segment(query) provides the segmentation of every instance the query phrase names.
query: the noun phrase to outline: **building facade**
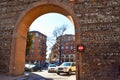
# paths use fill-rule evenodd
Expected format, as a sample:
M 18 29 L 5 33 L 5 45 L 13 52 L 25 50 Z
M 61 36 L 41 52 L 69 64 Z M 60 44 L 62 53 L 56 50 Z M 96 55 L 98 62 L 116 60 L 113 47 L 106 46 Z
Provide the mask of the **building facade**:
M 61 62 L 66 62 L 73 61 L 71 62 L 75 61 L 75 58 L 74 49 L 73 49 L 75 45 L 74 46 L 75 36 L 70 34 L 66 34 L 66 35 L 59 36 L 56 40 L 56 42 L 52 49 L 52 54 L 51 52 L 52 56 L 52 59 L 57 60 L 55 59 L 59 60 L 60 58 L 61 55 Z
M 46 35 L 43 34 L 37 31 L 30 31 L 29 34 L 32 35 L 33 35 L 32 41 L 32 45 L 30 49 L 29 53 L 26 57 L 26 61 L 29 62 L 29 61 L 33 63 L 36 61 L 40 63 L 41 64 L 45 62 L 46 58 L 46 46 L 47 48 L 46 43 Z

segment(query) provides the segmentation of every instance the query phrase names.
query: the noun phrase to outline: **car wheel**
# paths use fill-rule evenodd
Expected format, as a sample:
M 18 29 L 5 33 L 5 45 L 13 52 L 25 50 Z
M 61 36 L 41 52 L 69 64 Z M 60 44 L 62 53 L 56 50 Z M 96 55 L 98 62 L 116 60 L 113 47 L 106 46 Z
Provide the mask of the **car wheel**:
M 71 70 L 69 70 L 68 73 L 69 76 L 71 74 Z
M 58 75 L 61 75 L 59 74 L 61 73 L 57 72 Z
M 39 71 L 42 71 L 40 68 Z
M 49 69 L 48 72 L 49 73 L 50 73 Z
M 29 71 L 33 72 L 35 70 L 32 69 Z

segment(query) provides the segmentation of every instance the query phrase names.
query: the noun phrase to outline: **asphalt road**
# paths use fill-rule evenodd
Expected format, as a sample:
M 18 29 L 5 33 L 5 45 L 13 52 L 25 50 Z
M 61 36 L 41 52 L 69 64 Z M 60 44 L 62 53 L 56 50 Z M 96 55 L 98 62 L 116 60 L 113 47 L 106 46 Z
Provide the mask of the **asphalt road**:
M 75 73 L 73 73 L 70 75 L 63 73 L 62 73 L 59 75 L 58 75 L 55 73 L 48 73 L 48 71 L 46 70 L 41 71 L 43 72 L 31 72 L 34 74 L 39 75 L 45 78 L 53 80 L 77 80 L 75 79 L 76 77 Z
M 33 72 L 25 72 L 25 74 L 24 75 L 13 77 L 15 76 L 9 76 L 5 75 L 7 76 L 3 75 L 0 75 L 0 80 L 77 80 L 75 79 L 76 77 L 75 73 L 71 74 L 72 75 L 68 75 L 64 73 L 63 73 L 59 75 L 58 75 L 55 73 L 48 73 L 48 71 L 46 70 L 41 70 L 43 71 Z

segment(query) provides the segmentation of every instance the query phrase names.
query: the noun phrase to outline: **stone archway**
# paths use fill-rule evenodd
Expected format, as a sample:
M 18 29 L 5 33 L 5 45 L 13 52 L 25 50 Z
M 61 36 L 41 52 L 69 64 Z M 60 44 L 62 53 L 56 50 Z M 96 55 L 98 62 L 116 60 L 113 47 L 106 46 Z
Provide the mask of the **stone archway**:
M 77 18 L 74 13 L 73 9 L 72 9 L 69 7 L 60 2 L 59 2 L 56 0 L 54 2 L 51 0 L 52 1 L 39 2 L 32 4 L 31 7 L 30 7 L 25 11 L 23 13 L 19 18 L 16 24 L 16 26 L 14 30 L 12 44 L 12 53 L 13 53 L 11 58 L 11 62 L 12 64 L 10 66 L 10 70 L 9 74 L 16 75 L 18 75 L 23 74 L 24 70 L 25 57 L 26 43 L 27 32 L 29 28 L 29 27 L 34 20 L 38 17 L 42 15 L 47 13 L 54 12 L 62 14 L 66 16 L 66 17 L 71 16 L 74 22 L 75 26 L 75 31 L 78 27 L 79 29 L 79 24 Z M 76 43 L 80 41 L 79 39 L 81 39 L 77 37 L 80 34 L 75 33 L 76 36 Z

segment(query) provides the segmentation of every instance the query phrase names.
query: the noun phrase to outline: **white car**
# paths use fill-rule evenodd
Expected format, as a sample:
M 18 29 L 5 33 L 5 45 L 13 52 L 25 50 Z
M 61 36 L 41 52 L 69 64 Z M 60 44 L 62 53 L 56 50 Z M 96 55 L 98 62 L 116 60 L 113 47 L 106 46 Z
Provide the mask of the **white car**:
M 71 72 L 76 72 L 76 63 L 74 62 L 64 62 L 59 66 L 57 68 L 57 74 L 59 75 L 61 73 L 66 73 L 71 74 Z
M 32 71 L 30 72 L 35 71 L 36 71 L 40 70 L 41 72 L 41 67 L 39 65 L 33 64 L 25 64 L 25 71 Z
M 48 73 L 52 72 L 56 72 L 56 67 L 58 67 L 54 64 L 49 64 L 48 69 Z

